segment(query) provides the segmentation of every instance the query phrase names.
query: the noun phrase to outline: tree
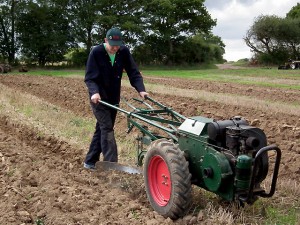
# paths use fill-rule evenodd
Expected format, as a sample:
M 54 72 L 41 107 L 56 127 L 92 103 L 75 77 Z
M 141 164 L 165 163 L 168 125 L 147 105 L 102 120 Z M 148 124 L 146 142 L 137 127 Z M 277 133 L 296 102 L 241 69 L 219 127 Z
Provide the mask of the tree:
M 123 32 L 125 43 L 132 49 L 141 49 L 148 52 L 148 63 L 164 63 L 169 64 L 178 63 L 179 51 L 186 52 L 182 47 L 183 43 L 196 35 L 200 35 L 207 41 L 205 36 L 209 34 L 216 21 L 211 18 L 203 4 L 204 0 L 126 0 L 122 1 L 116 0 L 6 0 L 0 0 L 0 52 L 3 58 L 8 58 L 13 61 L 16 50 L 24 57 L 32 61 L 37 61 L 40 65 L 44 65 L 48 62 L 60 61 L 69 49 L 85 47 L 87 55 L 92 46 L 102 42 L 108 29 L 114 26 L 119 27 Z M 214 44 L 210 43 L 210 47 L 217 55 L 222 52 L 222 44 L 218 42 Z M 83 54 L 80 50 L 80 59 Z
M 293 7 L 292 8 L 289 12 L 288 12 L 286 17 L 288 18 L 297 19 L 295 18 L 300 18 L 300 3 L 297 3 L 297 5 Z
M 15 13 L 16 5 L 17 1 L 13 0 L 9 1 L 5 1 L 1 0 L 0 3 L 0 55 L 1 53 L 3 59 L 7 59 L 9 63 L 13 64 L 15 60 L 15 54 L 17 49 L 15 35 Z
M 69 47 L 72 46 L 73 41 L 71 36 L 68 31 L 69 29 L 69 25 L 68 21 L 64 16 L 64 14 L 61 8 L 50 5 L 47 2 L 39 4 L 40 3 L 29 2 L 21 13 L 17 24 L 17 28 L 19 35 L 19 39 L 21 43 L 21 51 L 25 57 L 38 62 L 39 65 L 44 66 L 48 62 L 58 62 L 62 60 L 64 55 Z
M 225 52 L 224 48 L 225 46 L 223 42 L 221 41 L 219 37 L 215 37 L 214 35 L 210 34 L 205 35 L 201 34 L 196 35 L 191 37 L 187 39 L 181 44 L 175 48 L 174 53 L 174 62 L 177 64 L 197 64 L 215 62 L 223 62 L 223 55 Z
M 174 59 L 172 58 L 174 51 L 174 46 L 179 45 L 187 38 L 200 33 L 208 33 L 217 22 L 211 18 L 204 5 L 202 0 L 188 0 L 184 1 L 180 0 L 149 0 L 145 6 L 145 12 L 147 16 L 143 19 L 145 23 L 145 35 L 142 41 L 150 45 L 153 50 L 157 55 L 157 59 L 163 61 L 167 64 L 172 64 Z
M 92 0 L 70 0 L 69 7 L 70 21 L 72 25 L 71 29 L 78 43 L 83 43 L 86 47 L 86 51 L 89 52 L 92 46 L 104 40 L 107 30 L 113 27 L 118 27 L 122 29 L 126 44 L 134 46 L 143 30 L 141 26 L 141 21 L 142 7 L 144 0 L 126 0 L 122 1 L 116 0 L 104 0 L 100 1 Z
M 247 42 L 246 43 L 254 52 L 259 53 L 268 52 L 266 53 L 271 54 L 274 49 L 277 45 L 278 44 L 275 38 L 278 26 L 282 19 L 276 16 L 261 16 L 256 19 L 254 23 L 248 31 L 246 37 L 243 39 Z
M 281 18 L 274 15 L 272 16 L 261 16 L 256 19 L 253 24 L 248 31 L 244 39 L 246 43 L 251 49 L 255 54 L 258 59 L 262 62 L 273 63 L 279 63 L 286 60 L 288 58 L 294 58 L 299 56 L 300 32 L 300 19 L 285 18 Z
M 138 45 L 139 41 L 144 33 L 144 22 L 143 18 L 145 17 L 144 5 L 146 4 L 146 0 L 125 0 L 121 1 L 117 0 L 102 0 L 103 5 L 101 8 L 101 15 L 99 16 L 97 32 L 99 33 L 102 40 L 105 36 L 107 30 L 114 26 L 119 27 L 123 32 L 124 40 L 127 46 L 134 48 Z
M 68 63 L 68 64 L 73 66 L 80 67 L 85 66 L 88 55 L 85 49 L 83 48 L 73 48 L 75 49 L 70 49 L 70 51 L 64 56 Z
M 82 43 L 86 46 L 86 50 L 88 53 L 95 42 L 94 37 L 96 34 L 95 29 L 97 29 L 97 21 L 99 16 L 103 1 L 89 0 L 70 0 L 68 5 L 69 13 L 69 21 L 71 24 L 71 32 L 75 39 L 78 44 L 82 44 Z
M 216 62 L 223 62 L 223 55 L 225 52 L 225 46 L 220 37 L 215 36 L 211 33 L 207 34 L 198 34 L 190 37 L 181 42 L 177 42 L 174 46 L 174 50 L 172 56 L 172 63 L 177 65 L 188 64 L 196 64 Z M 134 56 L 139 64 L 156 64 L 164 62 L 162 57 L 161 61 L 156 59 L 158 52 L 153 52 L 148 44 L 144 44 L 136 48 L 134 52 Z
M 279 25 L 278 30 L 278 31 L 275 36 L 275 37 L 278 42 L 281 49 L 285 49 L 288 53 L 286 57 L 289 57 L 295 59 L 300 57 L 300 17 L 298 18 L 289 18 L 283 19 Z

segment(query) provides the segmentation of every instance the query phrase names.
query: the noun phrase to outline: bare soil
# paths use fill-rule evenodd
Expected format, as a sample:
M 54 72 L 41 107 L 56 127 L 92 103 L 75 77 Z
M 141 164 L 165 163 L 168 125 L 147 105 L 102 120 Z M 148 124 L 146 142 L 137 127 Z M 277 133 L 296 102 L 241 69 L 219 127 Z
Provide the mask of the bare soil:
M 210 220 L 200 213 L 191 212 L 183 218 L 176 221 L 165 219 L 152 210 L 145 195 L 142 175 L 131 175 L 119 172 L 92 172 L 85 170 L 82 166 L 86 149 L 77 149 L 68 143 L 53 136 L 40 136 L 38 131 L 23 124 L 10 120 L 9 116 L 1 115 L 0 120 L 0 192 L 1 196 L 0 209 L 0 224 L 66 224 L 200 224 L 210 224 Z M 267 135 L 269 144 L 277 144 L 283 151 L 279 179 L 292 179 L 300 182 L 300 117 L 256 109 L 252 107 L 241 107 L 196 99 L 153 93 L 149 90 L 152 97 L 186 116 L 196 116 L 200 111 L 202 116 L 218 119 L 228 119 L 236 115 L 242 115 L 253 125 L 262 128 Z M 0 75 L 0 83 L 21 92 L 28 93 L 55 105 L 71 111 L 82 117 L 92 117 L 85 85 L 83 79 L 42 76 L 12 75 Z M 194 90 L 204 90 L 216 93 L 226 93 L 249 96 L 265 100 L 285 102 L 300 102 L 300 91 L 285 90 L 274 88 L 251 87 L 227 83 L 219 83 L 180 79 L 164 79 L 145 77 L 146 82 Z M 125 132 L 126 124 L 119 115 L 116 126 L 116 132 Z M 125 97 L 137 96 L 134 90 L 123 87 L 122 92 Z

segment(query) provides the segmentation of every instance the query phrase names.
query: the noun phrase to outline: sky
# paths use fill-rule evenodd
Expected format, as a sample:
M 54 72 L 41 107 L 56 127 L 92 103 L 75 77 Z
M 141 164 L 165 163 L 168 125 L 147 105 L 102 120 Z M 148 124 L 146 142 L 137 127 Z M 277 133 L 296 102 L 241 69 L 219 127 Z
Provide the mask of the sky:
M 228 61 L 236 61 L 245 58 L 251 58 L 252 54 L 249 47 L 245 43 L 243 39 L 256 18 L 261 15 L 275 15 L 284 18 L 289 11 L 300 2 L 300 0 L 206 0 L 204 4 L 213 19 L 217 19 L 217 26 L 214 27 L 212 31 L 214 35 L 220 36 L 226 46 L 224 58 Z

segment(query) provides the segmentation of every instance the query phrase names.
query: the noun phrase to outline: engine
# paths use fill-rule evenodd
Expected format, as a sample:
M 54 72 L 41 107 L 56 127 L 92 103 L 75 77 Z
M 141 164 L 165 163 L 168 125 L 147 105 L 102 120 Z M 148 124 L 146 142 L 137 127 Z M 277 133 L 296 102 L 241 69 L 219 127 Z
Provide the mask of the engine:
M 217 146 L 231 151 L 234 156 L 241 154 L 247 154 L 250 152 L 256 151 L 263 147 L 267 145 L 267 141 L 264 132 L 260 129 L 255 127 L 249 126 L 248 122 L 244 119 L 240 117 L 235 117 L 230 120 L 217 121 L 213 122 L 208 125 L 208 134 L 210 142 Z
M 207 131 L 209 144 L 214 147 L 217 151 L 222 152 L 227 158 L 230 163 L 231 167 L 234 172 L 235 180 L 234 180 L 236 192 L 240 199 L 246 200 L 251 183 L 252 181 L 252 189 L 257 192 L 261 191 L 260 188 L 260 184 L 267 176 L 269 168 L 269 160 L 267 151 L 262 152 L 257 158 L 257 154 L 259 150 L 267 146 L 267 139 L 265 133 L 260 129 L 249 125 L 247 121 L 240 117 L 235 117 L 229 120 L 215 121 L 208 124 Z M 254 170 L 254 161 L 256 165 Z M 254 179 L 251 181 L 251 176 Z M 255 199 L 251 199 L 253 202 Z

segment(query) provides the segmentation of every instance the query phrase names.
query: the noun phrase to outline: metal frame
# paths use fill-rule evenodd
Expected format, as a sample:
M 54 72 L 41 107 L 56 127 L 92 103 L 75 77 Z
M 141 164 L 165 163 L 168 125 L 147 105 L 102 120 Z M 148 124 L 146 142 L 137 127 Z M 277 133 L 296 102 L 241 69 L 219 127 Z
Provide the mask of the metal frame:
M 122 99 L 129 107 L 133 109 L 133 111 L 127 111 L 115 105 L 113 105 L 103 101 L 99 101 L 100 103 L 109 107 L 117 110 L 127 115 L 128 125 L 128 134 L 132 129 L 133 127 L 137 127 L 142 133 L 148 135 L 153 140 L 157 139 L 162 137 L 155 134 L 150 131 L 137 121 L 142 121 L 149 125 L 160 129 L 168 134 L 169 138 L 171 138 L 176 142 L 178 141 L 177 136 L 178 131 L 176 126 L 180 126 L 186 118 L 182 115 L 170 108 L 149 97 L 146 96 L 145 100 L 143 101 L 133 98 L 132 100 L 137 101 L 135 102 L 141 103 L 147 107 L 146 109 L 136 107 L 124 99 Z M 147 99 L 157 107 L 156 109 L 146 102 Z
M 144 145 L 149 145 L 152 141 L 163 138 L 172 139 L 174 143 L 178 143 L 178 129 L 177 127 L 181 125 L 186 118 L 186 117 L 175 111 L 171 108 L 166 106 L 159 102 L 147 96 L 146 96 L 144 100 L 133 98 L 132 101 L 136 102 L 132 104 L 128 101 L 123 98 L 122 97 L 122 101 L 130 108 L 134 111 L 128 111 L 121 108 L 115 105 L 110 104 L 104 101 L 99 101 L 101 104 L 119 111 L 127 115 L 127 119 L 128 127 L 127 133 L 130 133 L 134 127 L 138 128 L 142 134 L 142 135 L 137 138 L 138 143 L 137 156 L 137 165 L 141 166 L 145 154 Z M 150 126 L 155 127 L 164 132 L 165 136 L 155 133 L 149 130 L 148 124 Z M 146 108 L 139 108 L 134 105 L 138 104 L 142 104 Z M 146 126 L 142 125 L 141 121 L 148 125 Z

